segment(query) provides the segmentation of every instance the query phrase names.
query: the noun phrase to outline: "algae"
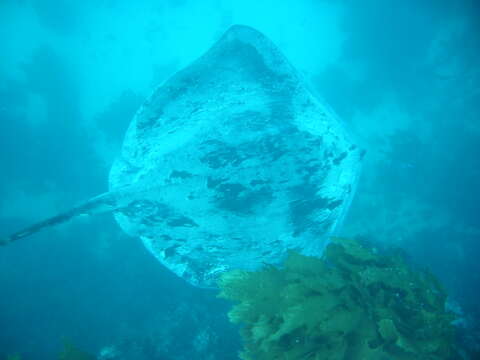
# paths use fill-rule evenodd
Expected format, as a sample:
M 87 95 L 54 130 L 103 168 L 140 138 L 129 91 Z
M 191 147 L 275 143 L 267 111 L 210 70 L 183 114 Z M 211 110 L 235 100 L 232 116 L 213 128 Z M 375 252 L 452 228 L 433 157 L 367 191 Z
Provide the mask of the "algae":
M 64 339 L 63 344 L 63 348 L 58 357 L 59 360 L 94 360 L 97 358 L 96 357 L 82 350 L 68 340 Z
M 414 269 L 398 254 L 382 255 L 356 241 L 345 239 L 333 239 L 321 259 L 304 256 L 291 251 L 281 268 L 270 267 L 254 272 L 236 270 L 225 273 L 219 281 L 220 297 L 236 302 L 228 315 L 231 321 L 243 325 L 240 330 L 245 344 L 239 358 L 246 360 L 310 360 L 385 360 L 389 359 L 410 360 L 416 359 L 437 360 L 454 358 L 454 330 L 451 324 L 454 317 L 445 310 L 446 293 L 436 279 L 427 271 Z
M 6 359 L 7 360 L 21 360 L 21 356 L 18 354 L 14 354 L 12 355 L 8 355 Z

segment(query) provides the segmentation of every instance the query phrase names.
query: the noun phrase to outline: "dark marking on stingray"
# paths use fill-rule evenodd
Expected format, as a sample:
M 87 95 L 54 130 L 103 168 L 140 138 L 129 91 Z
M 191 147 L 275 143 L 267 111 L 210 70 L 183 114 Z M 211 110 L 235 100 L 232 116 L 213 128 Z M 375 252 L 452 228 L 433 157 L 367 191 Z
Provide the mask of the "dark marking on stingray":
M 337 207 L 341 205 L 343 202 L 344 201 L 339 199 L 337 200 L 329 200 L 327 207 L 329 210 L 333 210 Z
M 337 157 L 333 160 L 333 164 L 337 166 L 348 156 L 348 154 L 345 150 L 345 152 L 343 152 Z
M 269 181 L 265 180 L 257 179 L 253 179 L 255 180 L 251 180 L 250 183 L 251 186 L 262 185 L 270 183 Z
M 276 161 L 287 153 L 286 149 L 285 151 L 284 141 L 281 136 L 272 136 L 270 137 L 266 137 L 260 144 L 260 149 L 259 150 L 264 152 L 268 156 L 269 160 L 273 162 Z
M 180 216 L 169 220 L 167 223 L 168 226 L 175 227 L 198 227 L 198 224 L 194 221 L 188 217 L 184 216 Z
M 246 157 L 241 155 L 237 148 L 228 145 L 220 141 L 215 141 L 214 144 L 215 145 L 212 151 L 208 152 L 202 157 L 199 160 L 202 162 L 207 164 L 210 168 L 215 169 L 221 168 L 230 165 L 236 167 L 240 165 L 244 161 Z M 204 142 L 203 144 L 211 145 L 213 143 L 210 141 L 208 142 Z
M 193 174 L 189 172 L 185 171 L 181 171 L 175 170 L 171 172 L 169 177 L 172 178 L 177 178 L 184 179 L 193 177 Z
M 363 159 L 365 156 L 367 152 L 365 149 L 362 149 L 360 153 L 360 160 L 364 160 Z
M 174 245 L 169 247 L 164 250 L 165 258 L 168 258 L 177 255 L 177 251 L 175 250 L 180 246 L 178 245 Z
M 208 177 L 207 180 L 206 185 L 208 189 L 213 189 L 223 182 L 226 180 L 221 178 L 220 179 L 216 179 L 211 177 Z
M 293 236 L 299 236 L 304 232 L 312 229 L 321 224 L 311 217 L 318 210 L 325 209 L 329 204 L 329 200 L 317 195 L 318 190 L 319 190 L 317 186 L 309 183 L 304 183 L 304 184 L 289 188 L 293 199 L 302 199 L 291 201 L 289 204 L 290 211 L 289 212 L 292 225 L 294 229 L 293 232 Z

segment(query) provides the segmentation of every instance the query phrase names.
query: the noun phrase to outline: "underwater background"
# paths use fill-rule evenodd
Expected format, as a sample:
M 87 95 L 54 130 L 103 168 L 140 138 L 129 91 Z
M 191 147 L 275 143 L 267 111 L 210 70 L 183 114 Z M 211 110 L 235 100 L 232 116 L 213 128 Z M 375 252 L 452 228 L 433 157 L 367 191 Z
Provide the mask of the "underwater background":
M 124 132 L 138 107 L 157 85 L 204 53 L 233 23 L 252 26 L 267 35 L 339 115 L 366 153 L 359 185 L 348 215 L 338 235 L 366 240 L 379 247 L 394 246 L 404 249 L 412 263 L 428 268 L 442 281 L 449 294 L 449 305 L 458 315 L 459 340 L 466 353 L 480 352 L 480 264 L 478 260 L 480 252 L 480 8 L 476 1 L 419 0 L 415 1 L 345 0 L 254 1 L 190 0 L 125 1 L 0 0 L 0 235 L 6 235 L 106 190 L 108 171 L 122 143 Z M 118 359 L 206 359 L 237 359 L 241 344 L 237 326 L 230 323 L 226 315 L 232 304 L 217 298 L 215 291 L 195 288 L 166 270 L 138 241 L 124 234 L 109 214 L 75 220 L 0 249 L 0 360 L 17 353 L 24 359 L 54 359 L 68 342 L 103 359 L 115 353 Z

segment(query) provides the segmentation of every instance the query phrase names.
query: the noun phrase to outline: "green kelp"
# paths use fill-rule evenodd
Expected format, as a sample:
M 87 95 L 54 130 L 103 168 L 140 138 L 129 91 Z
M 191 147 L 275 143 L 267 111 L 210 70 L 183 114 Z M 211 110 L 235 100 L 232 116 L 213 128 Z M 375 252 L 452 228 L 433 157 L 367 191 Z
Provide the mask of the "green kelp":
M 97 358 L 96 357 L 82 350 L 67 340 L 63 340 L 63 349 L 59 355 L 58 358 L 60 360 L 94 360 Z
M 236 270 L 225 273 L 218 283 L 222 291 L 219 296 L 236 302 L 229 314 L 231 322 L 243 324 L 241 331 L 245 347 L 240 357 L 245 360 L 389 360 L 436 360 L 453 358 L 453 345 L 454 331 L 451 323 L 453 316 L 445 310 L 446 294 L 436 279 L 429 272 L 411 269 L 400 255 L 381 255 L 355 241 L 343 239 L 333 239 L 321 259 L 308 257 L 291 252 L 281 269 L 270 266 L 255 272 Z
M 12 355 L 8 355 L 6 359 L 7 360 L 21 360 L 21 356 L 18 354 L 14 354 Z

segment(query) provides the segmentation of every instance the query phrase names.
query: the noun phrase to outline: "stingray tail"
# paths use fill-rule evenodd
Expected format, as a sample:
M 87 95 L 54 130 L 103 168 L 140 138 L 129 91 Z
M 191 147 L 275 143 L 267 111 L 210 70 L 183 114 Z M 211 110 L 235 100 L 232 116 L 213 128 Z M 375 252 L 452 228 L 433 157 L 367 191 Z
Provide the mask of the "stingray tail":
M 118 192 L 107 192 L 90 199 L 87 201 L 67 211 L 54 216 L 29 226 L 6 237 L 0 238 L 0 246 L 8 244 L 15 241 L 29 236 L 42 230 L 68 221 L 78 216 L 85 215 L 92 215 L 116 210 L 119 206 L 118 201 Z

